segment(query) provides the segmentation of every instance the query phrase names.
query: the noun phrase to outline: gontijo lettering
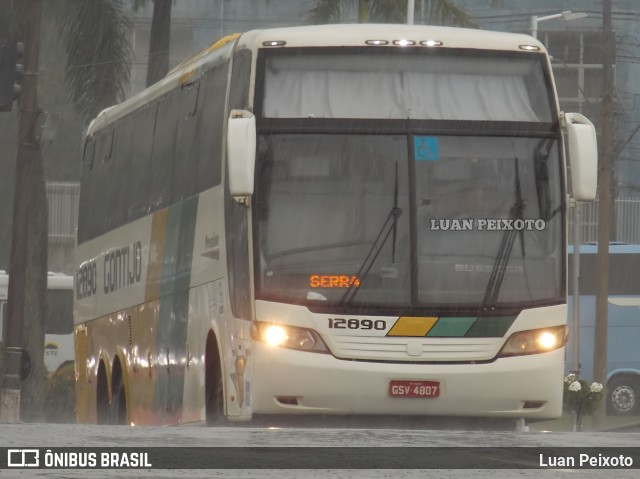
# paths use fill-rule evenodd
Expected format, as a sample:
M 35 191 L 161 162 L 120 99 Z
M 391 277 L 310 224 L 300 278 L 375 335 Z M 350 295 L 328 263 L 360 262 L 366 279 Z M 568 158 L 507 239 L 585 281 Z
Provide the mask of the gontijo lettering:
M 141 241 L 123 247 L 113 249 L 106 253 L 104 259 L 104 293 L 108 294 L 122 288 L 140 281 L 142 270 L 142 250 Z

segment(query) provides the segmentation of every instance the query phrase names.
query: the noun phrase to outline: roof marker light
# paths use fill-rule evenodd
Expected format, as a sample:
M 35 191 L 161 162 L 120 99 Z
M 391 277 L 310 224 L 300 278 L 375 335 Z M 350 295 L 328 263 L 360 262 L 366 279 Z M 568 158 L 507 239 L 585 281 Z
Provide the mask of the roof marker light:
M 420 44 L 424 46 L 431 47 L 435 47 L 444 45 L 442 41 L 434 40 L 427 40 L 425 41 L 421 41 Z
M 540 47 L 539 46 L 531 45 L 520 45 L 519 48 L 526 51 L 539 51 L 540 49 Z
M 282 46 L 286 45 L 286 41 L 278 40 L 276 41 L 265 41 L 262 43 L 264 47 L 265 46 L 269 47 Z
M 389 42 L 386 40 L 367 40 L 364 42 L 368 45 L 374 45 L 378 46 L 379 45 L 387 45 Z
M 415 45 L 415 41 L 406 39 L 402 39 L 398 40 L 393 40 L 393 44 L 399 46 L 404 46 Z

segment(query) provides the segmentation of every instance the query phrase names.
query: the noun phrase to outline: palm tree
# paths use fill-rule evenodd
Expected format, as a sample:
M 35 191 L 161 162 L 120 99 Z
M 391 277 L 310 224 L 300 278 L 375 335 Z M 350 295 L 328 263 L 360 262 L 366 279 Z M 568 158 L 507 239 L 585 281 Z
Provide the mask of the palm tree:
M 61 32 L 60 41 L 68 56 L 66 70 L 67 90 L 74 104 L 85 118 L 92 118 L 102 109 L 115 103 L 124 98 L 124 92 L 129 82 L 132 53 L 129 41 L 130 20 L 123 0 L 50 0 L 43 3 L 44 18 L 53 18 L 58 24 Z M 0 37 L 19 39 L 25 4 L 24 0 L 0 0 L 0 11 L 4 11 L 0 21 Z
M 353 14 L 354 7 L 357 8 L 358 23 L 402 23 L 406 22 L 407 0 L 313 0 L 312 6 L 307 16 L 308 22 L 312 24 L 335 23 L 342 23 L 349 17 L 349 13 Z M 443 25 L 451 25 L 467 27 L 478 27 L 477 23 L 468 12 L 457 6 L 453 0 L 416 0 L 416 11 L 420 13 L 418 17 L 424 23 Z
M 92 118 L 102 109 L 124 99 L 125 89 L 129 84 L 132 53 L 129 39 L 130 21 L 122 0 L 94 0 L 90 2 L 83 0 L 53 0 L 50 10 L 62 27 L 62 40 L 68 55 L 67 72 L 68 90 L 74 103 L 86 118 Z

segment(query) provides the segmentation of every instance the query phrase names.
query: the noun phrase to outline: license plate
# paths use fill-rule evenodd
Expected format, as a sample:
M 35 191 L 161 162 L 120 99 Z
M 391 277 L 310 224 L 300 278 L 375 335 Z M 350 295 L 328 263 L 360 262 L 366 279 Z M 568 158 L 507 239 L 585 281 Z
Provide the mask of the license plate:
M 435 398 L 440 396 L 440 383 L 436 381 L 419 381 L 397 380 L 391 380 L 389 387 L 389 392 L 391 396 L 396 397 L 425 398 Z

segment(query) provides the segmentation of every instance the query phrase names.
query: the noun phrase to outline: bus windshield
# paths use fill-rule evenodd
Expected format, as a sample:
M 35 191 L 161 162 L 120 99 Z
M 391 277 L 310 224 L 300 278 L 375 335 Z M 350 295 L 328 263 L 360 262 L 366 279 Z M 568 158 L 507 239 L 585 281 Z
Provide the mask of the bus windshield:
M 259 136 L 256 182 L 256 294 L 258 298 L 312 305 L 341 305 L 358 309 L 392 307 L 401 314 L 427 308 L 474 309 L 485 307 L 490 296 L 492 309 L 562 301 L 564 289 L 561 278 L 563 259 L 561 209 L 560 163 L 556 138 L 457 136 L 426 136 L 410 134 L 371 135 L 270 133 Z
M 264 87 L 263 116 L 267 118 L 325 118 L 465 120 L 491 121 L 552 122 L 550 89 L 544 74 L 544 54 L 431 49 L 423 48 L 381 48 L 303 49 L 270 50 L 264 56 Z

